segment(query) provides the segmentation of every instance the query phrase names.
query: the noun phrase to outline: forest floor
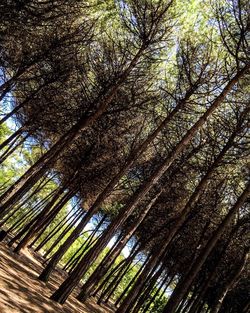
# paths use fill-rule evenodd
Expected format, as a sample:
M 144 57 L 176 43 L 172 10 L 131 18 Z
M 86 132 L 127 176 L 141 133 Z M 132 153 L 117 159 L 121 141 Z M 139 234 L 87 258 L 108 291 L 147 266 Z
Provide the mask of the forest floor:
M 80 303 L 74 296 L 70 296 L 68 300 L 63 306 L 49 299 L 49 297 L 53 292 L 62 282 L 66 274 L 61 271 L 57 271 L 56 270 L 49 283 L 40 282 L 37 278 L 42 269 L 41 259 L 38 255 L 27 249 L 18 255 L 14 253 L 4 244 L 0 242 L 0 313 L 75 313 L 113 313 L 113 310 L 105 306 L 99 306 L 90 300 L 84 304 Z

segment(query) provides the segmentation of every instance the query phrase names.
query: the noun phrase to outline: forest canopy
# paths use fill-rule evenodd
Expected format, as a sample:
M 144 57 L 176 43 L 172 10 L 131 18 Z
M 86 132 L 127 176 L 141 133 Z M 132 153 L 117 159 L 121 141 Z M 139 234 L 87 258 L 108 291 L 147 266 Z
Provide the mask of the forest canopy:
M 51 295 L 51 299 L 63 304 L 82 281 L 83 285 L 77 299 L 83 302 L 92 296 L 99 303 L 113 301 L 114 312 L 213 313 L 246 313 L 250 311 L 249 214 L 249 173 L 250 31 L 250 6 L 247 0 L 167 0 L 45 0 L 5 0 L 0 2 L 0 115 L 0 238 L 17 254 L 27 247 L 40 253 L 44 259 L 44 267 L 38 279 L 47 283 L 57 265 L 69 274 L 58 289 Z

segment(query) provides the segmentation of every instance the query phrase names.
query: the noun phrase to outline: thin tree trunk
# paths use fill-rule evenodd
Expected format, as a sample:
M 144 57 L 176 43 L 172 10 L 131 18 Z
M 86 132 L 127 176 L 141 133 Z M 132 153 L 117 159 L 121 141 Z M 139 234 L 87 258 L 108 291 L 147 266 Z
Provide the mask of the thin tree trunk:
M 115 303 L 116 306 L 120 303 L 125 296 L 129 290 L 133 285 L 136 280 L 144 268 L 147 264 L 150 258 L 150 254 L 149 254 L 143 263 L 143 264 L 137 272 L 129 283 L 118 298 Z
M 47 226 L 55 217 L 69 200 L 74 196 L 75 192 L 73 191 L 68 191 L 56 205 L 52 209 L 48 214 L 48 215 L 43 218 L 39 219 L 32 225 L 30 229 L 20 242 L 19 242 L 14 250 L 14 252 L 19 253 L 23 248 L 27 246 L 29 242 L 33 239 L 37 232 L 41 230 L 45 230 Z
M 15 232 L 15 229 L 18 229 L 21 224 L 22 224 L 24 220 L 26 221 L 30 219 L 31 218 L 33 218 L 36 213 L 31 207 L 23 216 L 19 219 L 9 228 L 7 232 L 10 233 Z
M 146 305 L 142 312 L 143 313 L 149 312 L 148 311 L 148 310 L 150 306 L 154 301 L 156 297 L 158 294 L 159 293 L 155 293 L 155 294 Z M 167 289 L 170 285 L 174 279 L 175 275 L 175 273 L 169 280 L 161 294 L 162 295 L 158 298 L 161 299 L 165 293 Z M 165 279 L 163 282 L 163 286 L 166 281 Z M 159 291 L 161 290 L 159 289 L 158 289 Z
M 52 178 L 51 178 L 46 181 L 47 177 L 45 176 L 32 192 L 24 199 L 23 200 L 14 210 L 11 214 L 10 214 L 0 223 L 0 227 L 5 223 L 25 204 L 35 195 L 33 194 L 39 193 L 42 189 L 48 182 L 52 180 Z M 11 209 L 13 209 L 12 207 Z
M 4 153 L 0 156 L 0 165 L 14 152 L 22 145 L 29 136 L 29 134 L 25 135 L 27 136 L 22 137 L 21 136 L 20 134 L 21 139 L 19 141 L 16 145 L 12 146 L 13 142 L 10 147 L 8 147 Z
M 91 233 L 87 239 L 75 252 L 65 265 L 63 268 L 63 270 L 67 271 L 68 270 L 71 268 L 71 269 L 77 264 L 79 260 L 85 252 L 88 246 L 89 248 L 93 242 L 94 234 L 96 233 L 96 229 L 94 230 L 92 230 Z M 87 233 L 90 233 L 90 231 L 86 231 L 82 233 L 84 234 Z M 47 251 L 46 254 L 47 256 Z M 81 251 L 82 250 L 84 251 Z M 56 252 L 57 254 L 57 251 Z
M 33 92 L 24 100 L 16 106 L 15 107 L 12 111 L 6 114 L 0 121 L 0 126 L 10 118 L 22 108 L 23 108 L 25 104 L 29 102 L 29 101 L 33 99 L 33 98 L 43 87 L 47 86 L 51 83 L 53 83 L 53 79 L 50 81 L 48 81 L 43 84 L 40 86 Z
M 135 300 L 135 305 L 131 313 L 135 313 L 139 312 L 139 311 L 147 299 L 150 298 L 150 294 L 151 294 L 153 289 L 165 266 L 165 263 L 163 263 L 154 274 L 150 278 L 147 285 L 146 283 L 144 286 L 144 290 L 143 292 L 139 292 L 139 298 L 137 302 L 137 304 Z M 131 304 L 131 308 L 133 307 Z M 158 291 L 159 287 L 157 290 Z
M 36 253 L 37 252 L 54 237 L 57 233 L 59 231 L 67 225 L 64 231 L 63 232 L 69 227 L 71 228 L 75 223 L 79 217 L 82 213 L 82 209 L 80 207 L 78 210 L 74 211 L 75 207 L 76 206 L 72 207 L 72 215 L 71 213 L 68 217 L 67 215 L 51 230 L 51 233 L 46 236 L 35 249 Z M 44 232 L 43 229 L 36 237 L 29 246 L 30 247 L 32 247 L 40 238 Z M 56 242 L 61 235 L 55 240 Z
M 38 211 L 44 204 L 48 203 L 48 200 L 53 196 L 54 192 L 55 191 L 53 191 L 44 198 L 38 202 L 35 206 L 30 209 L 34 211 L 34 213 L 35 215 L 37 210 Z M 23 201 L 14 211 L 11 215 L 6 218 L 3 222 L 4 224 L 9 218 L 13 217 L 16 212 L 24 205 L 26 201 Z M 1 238 L 0 240 L 3 240 L 11 230 L 10 228 L 9 230 L 5 231 L 2 233 L 1 234 Z M 24 227 L 25 228 L 32 224 L 35 219 L 36 221 L 36 216 L 35 218 L 28 222 Z M 12 244 L 12 242 L 9 242 L 8 245 L 11 246 Z M 31 198 L 34 193 L 32 193 L 32 195 L 27 199 Z M 19 221 L 15 222 L 18 223 L 18 222 Z
M 126 267 L 127 269 L 127 265 L 132 263 L 133 259 L 138 253 L 140 250 L 140 246 L 135 250 L 133 254 L 126 259 L 122 260 L 119 264 L 112 269 L 109 274 L 105 277 L 101 283 L 91 294 L 91 295 L 95 297 L 102 289 L 108 290 L 109 289 L 110 289 L 112 284 L 118 281 L 119 283 L 120 278 L 118 278 L 121 271 L 123 271 Z M 109 281 L 112 276 L 114 277 L 112 281 L 106 289 L 105 288 L 105 287 L 109 282 Z
M 97 289 L 91 295 L 96 296 L 99 291 L 103 289 L 103 291 L 100 296 L 99 300 L 104 298 L 105 297 L 106 297 L 105 302 L 107 303 L 114 292 L 120 283 L 122 279 L 129 269 L 134 259 L 141 249 L 141 245 L 137 242 L 131 251 L 130 255 L 111 270 L 110 272 L 105 278 Z M 113 279 L 109 282 L 112 275 Z M 108 284 L 107 288 L 103 288 L 107 285 Z
M 21 231 L 10 241 L 9 246 L 11 246 L 14 242 L 18 240 L 33 226 L 33 230 L 36 231 L 36 225 L 40 225 L 40 223 L 42 223 L 46 217 L 48 213 L 54 205 L 58 199 L 59 196 L 63 193 L 65 189 L 64 186 L 63 187 L 59 187 L 55 193 L 54 193 L 52 198 L 45 206 L 42 211 L 23 228 L 22 231 Z M 43 203 L 44 199 L 40 202 Z M 46 196 L 45 199 L 47 198 Z
M 11 143 L 12 141 L 16 142 L 14 140 L 20 136 L 25 129 L 25 126 L 23 126 L 21 127 L 8 137 L 5 141 L 0 144 L 0 150 L 1 150 Z
M 75 257 L 80 250 L 84 247 L 85 247 L 83 251 L 82 250 L 81 255 L 89 248 L 92 243 L 92 241 L 99 230 L 103 224 L 106 220 L 107 219 L 107 215 L 105 213 L 103 216 L 92 233 L 86 241 L 85 241 L 83 246 L 78 250 L 76 252 L 72 257 L 72 260 L 78 260 Z M 63 269 L 63 270 L 67 270 L 70 266 L 70 264 L 73 268 L 75 264 L 74 262 L 70 262 L 66 263 Z

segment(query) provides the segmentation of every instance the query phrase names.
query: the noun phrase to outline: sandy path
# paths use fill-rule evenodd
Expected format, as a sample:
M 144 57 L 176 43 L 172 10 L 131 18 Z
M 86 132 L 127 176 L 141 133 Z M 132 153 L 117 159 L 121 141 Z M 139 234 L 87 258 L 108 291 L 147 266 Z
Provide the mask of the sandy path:
M 49 297 L 56 288 L 63 280 L 62 275 L 58 272 L 53 276 L 51 282 L 47 284 L 40 282 L 37 277 L 42 268 L 40 261 L 31 254 L 29 250 L 26 250 L 18 256 L 2 243 L 0 243 L 0 313 L 48 313 L 52 312 L 61 313 L 97 313 L 101 312 L 106 313 L 112 313 L 113 311 L 109 309 L 101 307 L 90 301 L 85 304 L 87 305 L 81 303 L 71 296 L 66 303 L 62 306 L 50 300 Z

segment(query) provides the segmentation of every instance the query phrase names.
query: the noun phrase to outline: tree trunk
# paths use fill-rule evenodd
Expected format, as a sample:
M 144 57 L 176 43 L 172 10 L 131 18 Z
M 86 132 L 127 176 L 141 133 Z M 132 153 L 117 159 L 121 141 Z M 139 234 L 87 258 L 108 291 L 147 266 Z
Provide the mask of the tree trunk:
M 13 140 L 18 139 L 18 138 L 22 133 L 25 129 L 25 126 L 23 126 L 21 127 L 8 137 L 5 141 L 0 144 L 0 150 L 1 150 L 11 143 Z
M 32 192 L 24 199 L 23 200 L 6 218 L 0 222 L 0 227 L 8 221 L 23 205 L 37 193 L 41 191 L 44 186 L 50 181 L 52 180 L 50 179 L 47 180 L 47 177 L 45 176 Z M 12 207 L 11 210 L 13 209 Z
M 99 286 L 94 292 L 96 295 L 98 291 L 102 289 L 104 289 L 101 294 L 98 301 L 102 301 L 105 297 L 105 303 L 108 303 L 110 298 L 117 288 L 122 280 L 126 273 L 130 271 L 132 263 L 134 259 L 141 249 L 141 247 L 138 242 L 137 242 L 131 251 L 131 252 L 130 256 L 129 256 L 121 262 L 110 271 L 109 275 L 107 275 L 101 284 L 99 289 Z M 139 263 L 137 261 L 132 267 L 132 268 Z M 108 284 L 107 288 L 102 288 L 107 285 Z M 111 282 L 109 282 L 111 277 L 113 277 L 112 278 Z
M 119 297 L 116 301 L 115 304 L 116 306 L 120 303 L 127 293 L 138 277 L 144 268 L 147 264 L 150 259 L 150 253 L 145 260 L 143 264 L 132 279 L 123 291 Z
M 145 284 L 143 292 L 140 292 L 140 296 L 136 304 L 131 312 L 132 313 L 136 313 L 140 311 L 140 309 L 148 298 L 154 298 L 149 294 L 151 294 L 153 289 L 165 266 L 165 264 L 163 263 L 149 280 L 148 284 Z M 158 293 L 160 287 L 158 287 L 156 292 L 154 293 Z
M 15 141 L 15 146 L 13 142 L 12 142 L 11 146 L 8 147 L 0 157 L 0 165 L 17 149 L 24 143 L 29 136 L 29 134 L 26 134 L 28 135 L 22 137 L 21 133 Z M 17 139 L 18 141 L 16 144 Z
M 67 215 L 52 229 L 51 233 L 46 236 L 38 245 L 35 249 L 36 253 L 55 236 L 58 232 L 59 231 L 65 227 L 64 231 L 57 237 L 55 241 L 54 240 L 52 245 L 56 244 L 55 243 L 55 242 L 59 243 L 59 238 L 62 234 L 63 237 L 65 234 L 65 230 L 67 234 L 67 232 L 75 223 L 82 214 L 82 209 L 80 208 L 75 211 L 74 212 L 75 207 L 73 207 L 72 210 L 73 211 L 71 215 L 67 216 Z M 39 240 L 42 235 L 44 231 L 43 230 L 39 232 L 39 233 L 29 245 L 29 247 L 31 247 Z
M 127 262 L 129 263 L 125 263 L 123 267 L 122 266 L 118 273 L 115 277 L 114 277 L 112 282 L 108 285 L 106 289 L 103 290 L 97 302 L 98 304 L 102 302 L 103 301 L 106 303 L 108 303 L 110 298 L 117 288 L 126 274 L 130 271 L 130 268 L 133 260 L 132 259 Z
M 158 265 L 158 261 L 160 258 L 163 259 L 166 251 L 162 252 L 162 250 L 160 249 L 152 255 L 143 269 L 140 274 L 133 286 L 130 290 L 126 297 L 121 304 L 118 309 L 116 313 L 121 312 L 123 313 L 128 311 L 135 302 L 138 296 L 138 294 L 146 283 L 147 280 L 151 273 L 152 273 L 157 269 Z
M 164 279 L 162 284 L 161 286 L 150 300 L 143 309 L 142 313 L 147 313 L 150 306 L 154 301 L 156 298 L 162 287 L 163 287 L 167 280 L 167 279 L 168 278 Z M 164 288 L 159 298 L 160 299 L 161 299 L 172 282 L 174 280 L 175 274 L 170 277 L 170 278 L 168 282 Z
M 110 288 L 112 288 L 113 285 L 117 283 L 119 284 L 120 282 L 120 276 L 121 272 L 126 271 L 128 266 L 129 267 L 132 264 L 133 260 L 137 254 L 138 254 L 141 249 L 141 245 L 140 245 L 137 243 L 133 248 L 131 251 L 131 255 L 126 259 L 125 259 L 122 261 L 110 271 L 110 272 L 105 278 L 99 286 L 97 286 L 97 287 L 91 295 L 94 296 L 95 296 L 99 293 L 98 292 L 105 288 L 105 287 L 109 282 L 109 286 L 104 290 L 104 293 L 109 292 Z M 113 276 L 113 279 L 110 284 L 109 281 L 112 276 Z M 118 271 L 118 275 L 117 273 Z
M 13 110 L 5 115 L 0 121 L 0 126 L 16 113 L 22 108 L 23 108 L 25 104 L 32 100 L 35 95 L 44 87 L 48 86 L 49 84 L 54 82 L 54 80 L 52 79 L 48 81 L 41 85 L 34 91 L 24 100 L 22 102 L 15 106 Z
M 48 201 L 54 193 L 54 191 L 48 195 L 37 203 L 34 207 L 30 208 L 30 211 L 33 211 L 35 215 L 37 210 L 38 211 L 44 204 L 48 203 Z M 9 215 L 3 222 L 3 223 L 5 222 L 19 210 L 24 205 L 26 201 L 24 201 L 18 206 L 17 207 L 12 214 Z M 28 230 L 30 226 L 36 218 L 33 219 L 27 223 L 23 228 L 23 229 L 27 227 L 26 231 Z M 8 232 L 12 231 L 15 226 L 14 225 L 10 228 L 9 228 L 4 237 L 1 237 L 1 240 L 3 240 L 7 234 Z M 11 240 L 8 244 L 10 247 L 12 244 Z M 27 199 L 31 198 L 31 196 L 29 197 L 27 197 Z M 32 195 L 34 195 L 35 191 L 34 194 L 32 191 Z M 16 224 L 20 222 L 18 221 L 17 221 Z M 23 231 L 22 229 L 21 233 Z M 18 234 L 17 235 L 18 237 Z

